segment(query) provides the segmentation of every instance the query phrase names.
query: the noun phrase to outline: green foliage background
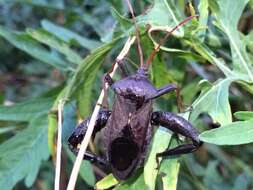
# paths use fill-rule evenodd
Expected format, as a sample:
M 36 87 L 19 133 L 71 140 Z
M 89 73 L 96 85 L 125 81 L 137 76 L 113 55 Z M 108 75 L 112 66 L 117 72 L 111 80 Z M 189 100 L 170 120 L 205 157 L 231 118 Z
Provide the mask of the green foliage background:
M 105 189 L 117 184 L 114 189 L 160 189 L 169 190 L 204 189 L 217 190 L 221 189 L 244 190 L 253 188 L 252 144 L 253 140 L 253 60 L 253 10 L 253 0 L 234 1 L 230 0 L 196 0 L 192 1 L 178 0 L 133 1 L 141 36 L 141 43 L 146 59 L 157 42 L 164 34 L 163 29 L 173 27 L 190 14 L 199 14 L 199 18 L 193 20 L 178 30 L 161 49 L 154 59 L 150 72 L 150 79 L 156 87 L 175 82 L 180 86 L 184 104 L 192 107 L 192 112 L 178 113 L 188 119 L 201 132 L 200 137 L 205 143 L 201 149 L 193 154 L 162 160 L 160 169 L 156 171 L 155 153 L 178 144 L 173 135 L 161 127 L 155 133 L 144 168 L 142 168 L 126 182 L 119 184 L 112 176 L 108 170 L 95 168 L 87 161 L 83 162 L 76 189 L 92 189 L 95 185 L 99 189 Z M 128 36 L 134 35 L 134 27 L 128 16 L 127 6 L 124 1 L 89 0 L 85 1 L 41 0 L 0 0 L 0 147 L 0 189 L 53 189 L 55 149 L 55 138 L 57 123 L 57 104 L 60 99 L 67 100 L 64 110 L 63 135 L 63 164 L 61 185 L 64 190 L 75 158 L 66 145 L 66 141 L 79 119 L 85 118 L 91 113 L 101 88 L 101 77 L 111 66 L 124 44 Z M 157 99 L 154 109 L 177 112 L 175 93 Z M 135 72 L 139 61 L 136 48 L 133 46 L 125 63 L 131 73 Z M 146 33 L 147 23 L 155 32 Z M 110 104 L 114 101 L 110 92 Z M 97 145 L 95 151 L 99 151 L 101 146 Z M 120 79 L 120 75 L 116 74 L 115 79 Z

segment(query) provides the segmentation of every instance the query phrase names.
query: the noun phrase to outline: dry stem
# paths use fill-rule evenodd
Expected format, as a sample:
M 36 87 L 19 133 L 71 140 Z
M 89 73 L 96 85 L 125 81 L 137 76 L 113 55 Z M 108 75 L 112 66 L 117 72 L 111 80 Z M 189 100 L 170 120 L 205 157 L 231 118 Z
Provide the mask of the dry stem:
M 58 128 L 57 145 L 57 150 L 56 161 L 55 178 L 54 188 L 55 190 L 59 190 L 60 188 L 60 181 L 61 165 L 61 157 L 62 141 L 62 114 L 64 103 L 65 102 L 61 99 L 60 98 L 58 105 Z

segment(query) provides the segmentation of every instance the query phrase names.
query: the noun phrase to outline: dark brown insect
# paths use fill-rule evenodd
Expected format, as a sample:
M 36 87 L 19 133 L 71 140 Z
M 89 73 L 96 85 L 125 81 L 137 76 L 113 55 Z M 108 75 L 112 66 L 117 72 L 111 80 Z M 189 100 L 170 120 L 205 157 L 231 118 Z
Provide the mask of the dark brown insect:
M 154 127 L 160 125 L 167 128 L 175 133 L 182 135 L 191 139 L 192 143 L 180 145 L 172 149 L 167 149 L 163 152 L 157 154 L 157 158 L 160 157 L 190 153 L 197 150 L 202 143 L 198 137 L 199 133 L 187 120 L 175 114 L 169 112 L 159 111 L 153 112 L 153 100 L 172 91 L 177 90 L 177 86 L 174 84 L 170 84 L 158 89 L 151 84 L 148 78 L 148 69 L 149 65 L 160 46 L 174 30 L 192 18 L 192 16 L 183 21 L 167 34 L 160 44 L 153 52 L 144 66 L 142 57 L 141 59 L 141 65 L 136 74 L 129 76 L 118 81 L 114 82 L 107 74 L 104 79 L 114 91 L 115 95 L 112 110 L 103 109 L 99 112 L 94 129 L 93 138 L 97 132 L 101 130 L 103 139 L 102 139 L 106 154 L 105 158 L 99 157 L 91 153 L 86 152 L 84 158 L 93 162 L 109 166 L 111 169 L 114 176 L 120 180 L 125 180 L 136 171 L 136 169 L 142 165 L 146 156 L 148 146 L 151 140 Z M 68 139 L 70 149 L 76 154 L 78 151 L 78 146 L 81 142 L 86 132 L 90 117 L 79 124 Z M 139 53 L 141 57 L 142 54 L 139 42 Z M 137 34 L 138 38 L 138 30 L 136 28 Z M 122 62 L 118 64 L 122 66 Z

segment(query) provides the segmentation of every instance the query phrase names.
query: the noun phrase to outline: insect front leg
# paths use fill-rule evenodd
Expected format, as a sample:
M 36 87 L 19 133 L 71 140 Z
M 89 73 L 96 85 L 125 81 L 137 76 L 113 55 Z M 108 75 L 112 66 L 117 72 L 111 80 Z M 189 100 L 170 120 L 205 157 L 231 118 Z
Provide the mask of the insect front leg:
M 74 130 L 71 135 L 68 139 L 68 143 L 69 147 L 73 153 L 77 155 L 78 151 L 79 151 L 79 147 L 84 137 L 87 130 L 88 125 L 90 120 L 90 117 L 89 117 L 79 124 Z M 94 139 L 97 132 L 101 130 L 106 124 L 111 114 L 111 111 L 109 110 L 103 109 L 101 110 L 100 110 L 96 120 L 92 137 Z M 89 160 L 92 162 L 100 164 L 105 164 L 106 162 L 104 159 L 97 156 L 91 153 L 87 152 L 86 152 L 83 159 L 88 160 Z
M 183 108 L 182 102 L 180 94 L 180 88 L 175 84 L 170 84 L 166 85 L 156 90 L 158 91 L 156 93 L 151 95 L 152 96 L 147 99 L 154 99 L 159 97 L 172 91 L 176 90 L 177 103 L 179 112 L 181 112 Z
M 199 132 L 186 120 L 182 117 L 181 117 L 169 112 L 163 112 L 157 111 L 159 112 L 153 112 L 152 115 L 151 120 L 152 124 L 156 125 L 160 125 L 167 128 L 175 133 L 180 134 L 191 139 L 192 143 L 188 144 L 180 145 L 176 147 L 171 149 L 167 149 L 163 152 L 157 154 L 156 157 L 161 157 L 177 155 L 191 153 L 197 150 L 203 143 L 199 138 Z
M 158 89 L 157 89 L 156 93 L 151 95 L 152 96 L 147 99 L 153 99 L 157 98 L 161 96 L 177 89 L 179 88 L 174 84 L 169 84 L 167 85 L 162 87 Z
M 122 77 L 124 78 L 130 75 L 129 74 L 129 73 L 125 65 L 124 64 L 123 60 L 117 60 L 116 63 L 117 61 Z
M 116 60 L 116 64 L 117 63 L 119 68 L 121 72 L 122 77 L 124 78 L 128 76 L 129 76 L 129 74 L 123 62 L 123 60 Z M 113 85 L 114 82 L 110 75 L 109 76 L 110 70 L 108 74 L 107 72 L 103 77 L 102 81 L 103 85 L 104 90 L 105 88 L 105 86 L 106 82 L 109 86 Z M 113 65 L 112 69 L 114 67 Z

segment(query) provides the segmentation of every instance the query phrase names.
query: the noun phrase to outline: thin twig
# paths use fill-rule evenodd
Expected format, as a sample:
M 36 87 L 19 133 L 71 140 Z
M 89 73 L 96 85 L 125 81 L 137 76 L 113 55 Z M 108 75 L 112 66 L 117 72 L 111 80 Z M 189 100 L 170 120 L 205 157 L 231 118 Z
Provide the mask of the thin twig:
M 186 18 L 180 22 L 173 28 L 169 31 L 167 33 L 164 38 L 161 39 L 159 43 L 151 53 L 147 61 L 146 60 L 146 64 L 145 67 L 148 68 L 153 59 L 155 55 L 159 50 L 162 45 L 164 45 L 164 44 L 170 35 L 181 26 L 188 22 L 190 20 L 194 18 L 198 17 L 198 15 L 193 15 L 191 16 L 190 16 Z
M 68 185 L 67 190 L 74 190 L 78 174 L 84 154 L 85 153 L 92 134 L 97 116 L 100 109 L 100 105 L 101 105 L 104 98 L 105 91 L 103 91 L 108 89 L 108 85 L 106 83 L 105 88 L 106 89 L 102 89 L 100 95 L 98 99 L 89 123 L 88 128 L 85 135 L 80 147 L 78 154 L 71 173 Z M 135 37 L 129 37 L 122 50 L 116 59 L 116 63 L 115 64 L 112 71 L 109 74 L 112 78 L 115 72 L 118 67 L 118 60 L 122 60 L 125 57 L 129 50 L 131 46 L 134 42 L 135 41 Z
M 54 188 L 55 190 L 59 190 L 60 188 L 60 181 L 61 165 L 61 157 L 62 141 L 62 114 L 64 103 L 65 102 L 61 99 L 60 98 L 58 105 L 58 128 L 57 145 L 57 150 L 56 161 L 55 178 Z
M 139 29 L 137 25 L 136 18 L 134 14 L 133 8 L 129 0 L 126 0 L 126 2 L 128 6 L 130 12 L 132 16 L 133 22 L 134 20 L 134 25 L 136 33 L 137 44 L 139 56 L 140 58 L 140 64 L 142 68 L 144 65 L 143 54 L 140 41 L 140 33 Z

